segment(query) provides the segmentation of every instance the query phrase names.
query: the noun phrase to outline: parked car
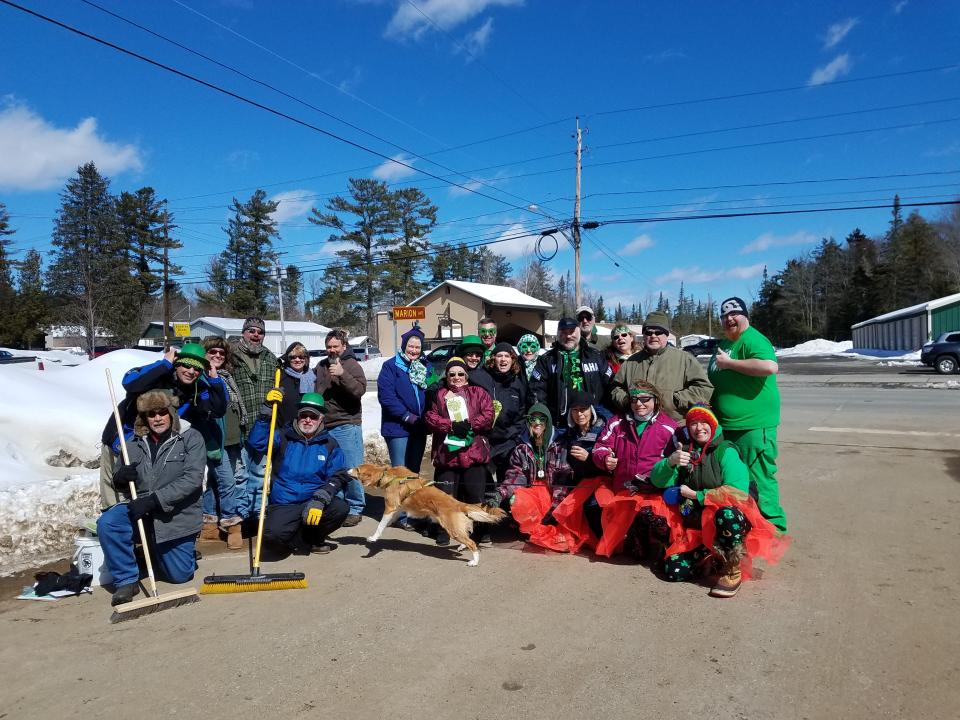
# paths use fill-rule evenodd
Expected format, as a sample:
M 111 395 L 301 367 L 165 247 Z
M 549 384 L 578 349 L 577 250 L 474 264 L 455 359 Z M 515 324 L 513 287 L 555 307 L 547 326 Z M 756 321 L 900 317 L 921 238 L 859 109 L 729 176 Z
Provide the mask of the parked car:
M 693 344 L 687 346 L 683 348 L 685 351 L 689 352 L 695 356 L 706 355 L 712 355 L 718 344 L 718 339 L 714 338 L 704 338 Z
M 32 362 L 36 360 L 36 356 L 16 356 L 6 350 L 0 350 L 0 364 L 8 364 Z
M 436 347 L 428 351 L 425 358 L 430 362 L 435 372 L 440 376 L 444 375 L 446 362 L 457 353 L 456 351 L 459 346 L 458 344 L 444 344 Z
M 923 364 L 932 367 L 940 374 L 956 374 L 960 368 L 960 331 L 951 331 L 942 334 L 935 342 L 925 344 L 921 350 L 920 359 Z
M 380 349 L 376 346 L 367 344 L 363 344 L 352 348 L 355 356 L 358 361 L 363 361 L 378 358 L 382 356 Z

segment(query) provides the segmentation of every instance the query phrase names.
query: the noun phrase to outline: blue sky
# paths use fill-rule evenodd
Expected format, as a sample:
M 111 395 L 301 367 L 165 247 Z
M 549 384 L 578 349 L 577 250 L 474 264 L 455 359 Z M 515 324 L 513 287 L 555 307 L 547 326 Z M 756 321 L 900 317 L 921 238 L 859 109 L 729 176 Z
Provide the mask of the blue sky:
M 157 0 L 149 2 L 96 1 L 99 5 L 352 124 L 356 129 L 212 64 L 76 0 L 20 0 L 20 4 L 422 169 L 465 186 L 452 187 L 118 53 L 0 4 L 3 61 L 0 65 L 0 198 L 12 216 L 16 252 L 46 248 L 64 182 L 80 164 L 93 159 L 117 192 L 150 185 L 169 200 L 185 246 L 177 255 L 189 281 L 200 280 L 209 257 L 220 250 L 231 197 L 246 200 L 258 186 L 280 201 L 281 251 L 315 277 L 336 247 L 326 242 L 327 232 L 306 223 L 309 208 L 346 189 L 348 176 L 370 176 L 422 188 L 440 208 L 436 242 L 472 242 L 541 229 L 572 216 L 575 115 L 585 130 L 582 219 L 600 221 L 721 212 L 795 209 L 888 202 L 897 191 L 905 204 L 951 199 L 960 192 L 960 69 L 910 72 L 959 64 L 960 3 L 942 1 L 688 3 L 518 0 Z M 826 236 L 841 240 L 857 225 L 869 234 L 883 232 L 890 211 L 868 210 L 770 217 L 616 224 L 583 233 L 584 283 L 603 293 L 606 304 L 646 302 L 662 291 L 675 298 L 682 279 L 697 297 L 755 294 L 764 264 L 773 272 Z M 520 267 L 530 252 L 530 238 L 490 245 Z M 549 267 L 558 274 L 573 267 L 573 253 L 564 243 Z M 795 90 L 704 102 L 689 101 L 788 88 Z M 449 148 L 508 134 L 455 151 Z

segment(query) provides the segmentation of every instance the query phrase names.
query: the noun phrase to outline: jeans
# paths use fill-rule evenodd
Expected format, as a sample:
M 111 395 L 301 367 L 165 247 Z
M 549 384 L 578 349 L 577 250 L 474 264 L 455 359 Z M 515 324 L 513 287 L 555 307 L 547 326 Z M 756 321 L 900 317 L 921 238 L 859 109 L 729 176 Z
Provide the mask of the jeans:
M 208 472 L 208 479 L 207 488 L 203 495 L 203 514 L 227 520 L 239 517 L 237 491 L 237 468 L 241 463 L 241 450 L 239 445 L 232 445 L 224 449 L 220 460 L 208 460 L 207 464 Z
M 364 454 L 362 429 L 360 425 L 345 424 L 327 429 L 330 435 L 335 439 L 345 455 L 346 465 L 350 468 L 355 468 L 364 462 Z M 365 505 L 365 496 L 362 484 L 357 478 L 351 478 L 337 495 L 347 501 L 350 515 L 361 515 Z
M 412 433 L 407 437 L 385 438 L 392 467 L 393 466 L 404 466 L 412 472 L 419 473 L 426 445 L 427 433 Z
M 251 453 L 245 443 L 242 447 L 241 459 L 246 471 L 237 480 L 236 490 L 237 504 L 237 513 L 244 518 L 255 517 L 259 516 L 261 499 L 266 465 L 266 452 L 262 455 L 256 452 Z
M 97 522 L 97 530 L 107 567 L 117 587 L 136 583 L 141 575 L 134 551 L 134 540 L 139 538 L 139 534 L 129 516 L 128 505 L 123 503 L 115 505 L 102 513 Z M 154 543 L 152 547 L 156 575 L 160 579 L 173 583 L 184 583 L 191 580 L 197 567 L 194 553 L 197 535 L 191 535 L 162 543 Z M 148 525 L 147 530 L 148 536 L 152 534 Z

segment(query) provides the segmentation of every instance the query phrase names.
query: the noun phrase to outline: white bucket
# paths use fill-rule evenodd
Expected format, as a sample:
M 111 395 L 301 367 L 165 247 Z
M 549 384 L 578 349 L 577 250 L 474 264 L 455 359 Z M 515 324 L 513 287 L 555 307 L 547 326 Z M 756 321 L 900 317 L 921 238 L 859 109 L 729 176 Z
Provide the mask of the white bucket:
M 112 583 L 112 578 L 106 566 L 102 549 L 98 539 L 91 537 L 80 537 L 75 540 L 76 549 L 73 558 L 73 562 L 77 567 L 80 573 L 92 575 L 91 586 L 98 586 Z

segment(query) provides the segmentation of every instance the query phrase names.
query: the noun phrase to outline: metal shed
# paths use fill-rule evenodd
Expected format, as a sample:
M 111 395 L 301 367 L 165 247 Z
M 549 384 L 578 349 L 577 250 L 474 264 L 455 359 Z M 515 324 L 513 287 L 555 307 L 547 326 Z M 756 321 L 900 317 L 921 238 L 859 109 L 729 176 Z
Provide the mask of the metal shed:
M 960 293 L 887 313 L 851 326 L 854 349 L 863 349 L 901 350 L 907 352 L 920 349 L 924 343 L 939 337 L 942 333 L 960 329 Z
M 266 334 L 263 344 L 278 356 L 286 349 L 286 345 L 296 341 L 302 343 L 309 350 L 325 348 L 325 338 L 330 329 L 317 323 L 301 321 L 288 321 L 284 323 L 285 338 L 281 338 L 281 322 L 273 320 L 265 320 Z M 191 335 L 201 340 L 211 334 L 225 337 L 240 336 L 244 322 L 244 318 L 226 318 L 205 316 L 191 321 Z

